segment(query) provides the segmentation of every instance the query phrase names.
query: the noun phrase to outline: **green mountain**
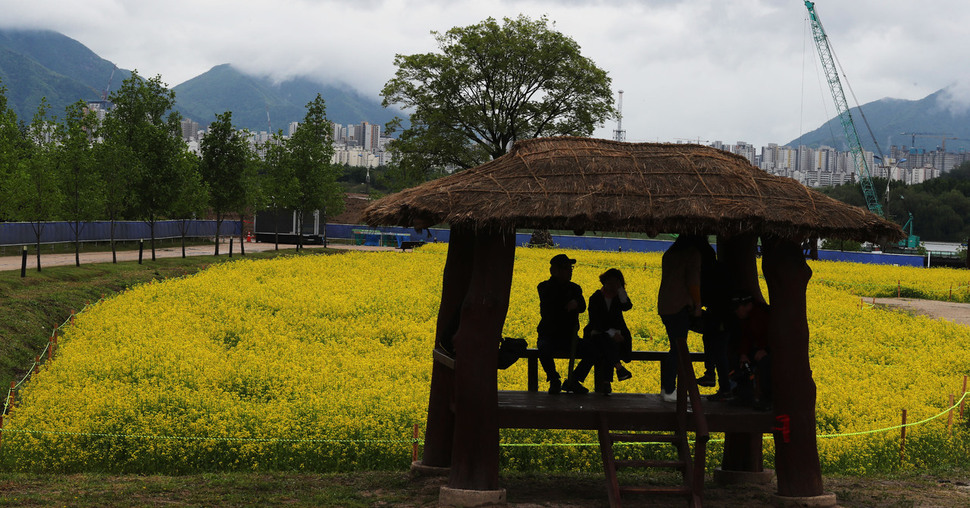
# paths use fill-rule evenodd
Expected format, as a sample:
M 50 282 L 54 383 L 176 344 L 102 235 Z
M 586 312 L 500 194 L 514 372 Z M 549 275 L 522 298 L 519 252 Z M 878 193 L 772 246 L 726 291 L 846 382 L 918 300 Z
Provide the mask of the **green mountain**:
M 8 104 L 22 121 L 29 122 L 35 113 L 42 97 L 46 97 L 52 108 L 51 115 L 62 117 L 66 107 L 80 99 L 87 100 L 99 100 L 110 82 L 117 85 L 131 75 L 129 71 L 115 69 L 115 64 L 101 58 L 80 43 L 59 33 L 47 30 L 12 30 L 0 29 L 0 85 L 5 86 Z
M 970 149 L 970 108 L 950 108 L 947 89 L 942 89 L 920 100 L 882 99 L 862 105 L 862 114 L 858 107 L 849 109 L 864 149 L 879 154 L 872 139 L 874 135 L 884 154 L 888 154 L 890 145 L 903 146 L 931 151 L 942 145 L 945 137 L 947 152 L 958 152 Z M 790 142 L 788 146 L 806 145 L 814 147 L 825 145 L 848 152 L 847 140 L 839 120 L 836 116 L 818 128 Z M 866 120 L 873 131 L 871 136 L 866 126 Z
M 336 123 L 349 124 L 365 121 L 383 125 L 395 116 L 407 117 L 400 111 L 382 108 L 379 97 L 366 97 L 350 89 L 323 84 L 306 78 L 296 78 L 276 84 L 268 78 L 245 75 L 226 63 L 174 87 L 178 111 L 206 127 L 221 112 L 232 111 L 234 125 L 259 132 L 268 130 L 267 112 L 271 121 L 272 130 L 286 129 L 290 122 L 301 121 L 305 115 L 305 105 L 320 93 L 326 101 L 328 118 Z M 8 104 L 22 121 L 30 122 L 44 96 L 51 105 L 53 116 L 62 117 L 66 107 L 78 100 L 100 100 L 103 93 L 116 89 L 131 73 L 98 56 L 78 41 L 53 31 L 0 29 L 0 86 L 5 86 Z
M 212 68 L 207 72 L 174 87 L 178 110 L 186 117 L 205 125 L 214 120 L 216 115 L 231 110 L 234 126 L 255 131 L 286 130 L 290 122 L 301 121 L 306 113 L 306 106 L 319 92 L 326 102 L 328 119 L 339 124 L 350 124 L 364 121 L 383 125 L 396 115 L 404 117 L 399 111 L 382 108 L 379 97 L 365 97 L 350 89 L 323 84 L 306 78 L 295 78 L 277 84 L 267 77 L 259 77 L 245 74 L 227 63 Z

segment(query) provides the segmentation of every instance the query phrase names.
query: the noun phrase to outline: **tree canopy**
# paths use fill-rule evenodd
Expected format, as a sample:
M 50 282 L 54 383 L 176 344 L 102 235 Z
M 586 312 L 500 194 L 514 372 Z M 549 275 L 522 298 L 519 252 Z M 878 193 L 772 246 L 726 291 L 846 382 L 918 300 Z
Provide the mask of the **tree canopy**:
M 543 136 L 592 134 L 594 128 L 615 115 L 610 77 L 581 53 L 579 45 L 572 39 L 550 28 L 546 16 L 535 20 L 521 15 L 516 18 L 504 18 L 501 24 L 492 17 L 471 26 L 453 28 L 444 33 L 432 32 L 441 52 L 396 56 L 394 63 L 397 68 L 395 77 L 386 83 L 382 91 L 384 106 L 399 105 L 411 111 L 411 124 L 389 148 L 396 153 L 399 178 L 419 181 L 444 167 L 463 169 L 478 165 L 505 154 L 516 140 Z
M 183 152 L 187 151 L 187 146 L 181 137 L 180 116 L 175 110 L 175 95 L 158 76 L 145 80 L 135 70 L 109 98 L 114 106 L 107 114 L 101 131 L 106 142 L 114 146 L 122 146 L 132 157 L 130 181 L 132 204 L 135 214 L 149 225 L 151 237 L 152 259 L 155 260 L 155 223 L 170 212 L 170 205 L 176 202 L 183 185 Z
M 913 213 L 913 233 L 923 240 L 935 241 L 966 242 L 970 236 L 970 163 L 965 163 L 938 177 L 919 184 L 909 185 L 896 181 L 889 183 L 889 200 L 886 204 L 885 193 L 888 181 L 883 178 L 874 178 L 873 183 L 879 199 L 884 205 L 884 210 L 888 218 L 904 226 L 909 218 L 909 213 Z M 820 189 L 824 193 L 849 204 L 865 207 L 865 203 L 858 183 L 854 183 Z
M 202 156 L 200 166 L 202 181 L 206 184 L 209 194 L 209 205 L 215 215 L 217 224 L 216 231 L 215 255 L 219 255 L 219 232 L 222 222 L 229 213 L 244 210 L 253 199 L 254 193 L 255 167 L 254 160 L 256 156 L 242 131 L 235 129 L 232 124 L 232 113 L 228 111 L 217 115 L 201 142 L 200 148 Z
M 342 212 L 344 207 L 343 192 L 336 180 L 339 169 L 330 162 L 334 152 L 331 123 L 327 120 L 325 102 L 319 93 L 315 99 L 307 104 L 307 113 L 292 136 L 286 142 L 285 163 L 292 167 L 292 174 L 297 183 L 296 190 L 292 204 L 298 213 L 298 231 L 302 233 L 304 215 L 318 209 L 321 214 L 321 222 L 325 221 L 327 215 L 336 215 Z M 298 236 L 300 243 L 303 236 Z

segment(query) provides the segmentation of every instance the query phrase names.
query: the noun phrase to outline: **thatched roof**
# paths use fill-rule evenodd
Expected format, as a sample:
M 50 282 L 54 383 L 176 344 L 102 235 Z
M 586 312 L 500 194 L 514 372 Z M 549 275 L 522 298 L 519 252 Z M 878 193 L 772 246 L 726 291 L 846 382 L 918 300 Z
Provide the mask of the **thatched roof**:
M 709 147 L 687 144 L 626 143 L 590 138 L 556 137 L 531 139 L 516 143 L 508 154 L 480 166 L 426 183 L 377 200 L 363 212 L 363 220 L 372 225 L 463 224 L 477 228 L 494 227 L 534 228 L 603 231 L 694 233 L 731 235 L 746 232 L 767 233 L 797 239 L 813 236 L 879 241 L 903 238 L 902 228 L 862 208 L 841 203 L 788 178 L 771 175 L 755 167 L 743 157 Z

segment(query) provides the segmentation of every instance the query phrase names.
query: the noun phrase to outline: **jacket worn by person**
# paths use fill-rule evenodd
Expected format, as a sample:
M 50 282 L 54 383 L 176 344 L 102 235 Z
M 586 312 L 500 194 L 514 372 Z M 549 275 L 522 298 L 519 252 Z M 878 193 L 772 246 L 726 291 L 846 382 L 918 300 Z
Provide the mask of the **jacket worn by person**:
M 769 306 L 764 303 L 755 301 L 747 319 L 741 320 L 740 324 L 741 332 L 739 347 L 739 353 L 746 354 L 750 354 L 760 349 L 770 352 L 770 338 L 768 330 L 769 322 Z
M 579 327 L 578 315 L 586 310 L 586 302 L 583 296 L 581 287 L 575 283 L 551 277 L 551 278 L 538 284 L 537 288 L 540 301 L 540 319 L 537 330 L 539 340 L 565 341 L 570 340 L 578 335 Z M 570 300 L 575 300 L 579 306 L 573 311 L 566 310 L 566 306 Z
M 619 331 L 624 339 L 618 344 L 619 353 L 622 360 L 629 362 L 632 358 L 632 335 L 625 321 L 623 312 L 630 310 L 633 305 L 628 297 L 624 303 L 619 296 L 615 296 L 609 302 L 601 290 L 596 290 L 589 299 L 589 321 L 584 330 L 584 338 L 588 339 L 597 334 L 605 333 L 610 329 L 615 329 Z

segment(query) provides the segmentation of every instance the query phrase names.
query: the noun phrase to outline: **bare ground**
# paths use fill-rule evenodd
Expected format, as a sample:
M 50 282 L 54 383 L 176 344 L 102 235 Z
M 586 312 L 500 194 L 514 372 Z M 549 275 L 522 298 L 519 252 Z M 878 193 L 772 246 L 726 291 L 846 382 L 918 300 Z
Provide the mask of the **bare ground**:
M 871 301 L 874 305 L 893 309 L 915 314 L 924 315 L 935 318 L 948 320 L 958 324 L 970 326 L 970 304 L 951 302 L 905 298 L 862 298 L 867 302 Z

